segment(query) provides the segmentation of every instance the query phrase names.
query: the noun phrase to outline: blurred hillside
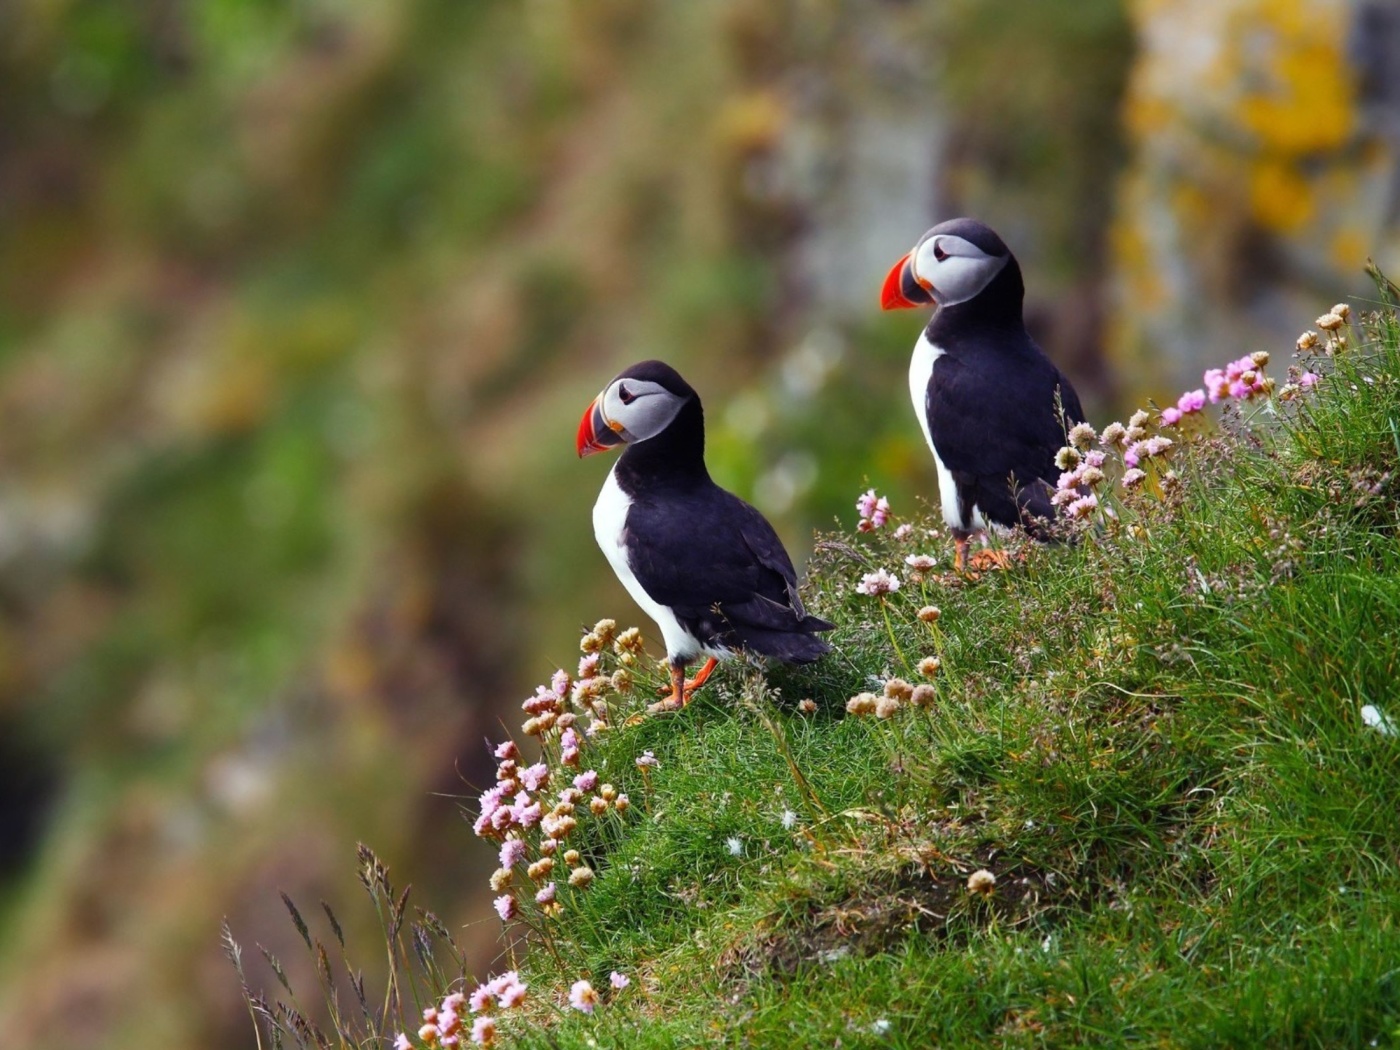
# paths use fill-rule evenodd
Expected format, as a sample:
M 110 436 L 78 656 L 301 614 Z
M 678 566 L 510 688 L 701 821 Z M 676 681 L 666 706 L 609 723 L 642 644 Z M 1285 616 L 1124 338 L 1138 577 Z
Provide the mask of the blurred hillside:
M 578 625 L 628 607 L 593 546 L 588 511 L 607 465 L 575 461 L 571 442 L 581 409 L 619 367 L 649 355 L 672 360 L 707 397 L 714 473 L 774 516 L 798 555 L 870 479 L 905 504 L 933 497 L 933 474 L 904 397 L 907 356 L 922 319 L 875 314 L 883 270 L 937 217 L 976 213 L 1007 235 L 1029 276 L 1035 330 L 1102 412 L 1142 376 L 1107 366 L 1179 351 L 1172 322 L 1138 338 L 1139 306 L 1177 310 L 1207 282 L 1142 290 L 1134 266 L 1159 268 L 1135 232 L 1162 135 L 1200 133 L 1187 117 L 1150 108 L 1151 66 L 1197 44 L 1152 35 L 1173 4 L 1015 0 L 650 4 L 637 0 L 274 4 L 247 0 L 137 4 L 19 0 L 0 12 L 0 1045 L 243 1046 L 249 1033 L 216 937 L 224 913 L 245 943 L 288 944 L 277 888 L 355 914 L 354 841 L 367 840 L 453 926 L 483 920 L 480 865 L 449 796 L 491 776 L 480 741 L 533 682 L 572 657 Z M 1341 67 L 1348 13 L 1341 4 L 1260 1 L 1198 31 L 1224 37 L 1285 20 L 1250 56 L 1322 24 L 1304 60 Z M 1231 206 L 1229 224 L 1206 222 L 1178 257 L 1202 266 L 1218 227 L 1250 244 L 1264 217 Z M 1382 137 L 1349 124 L 1334 165 L 1389 171 Z M 1317 289 L 1365 255 L 1376 220 L 1313 275 Z M 1257 119 L 1272 130 L 1314 96 L 1312 76 Z M 1351 81 L 1335 71 L 1322 123 L 1354 109 Z M 1279 159 L 1285 173 L 1312 157 L 1313 139 Z M 483 961 L 495 950 L 495 922 L 478 925 Z M 1128 214 L 1111 206 L 1122 178 Z

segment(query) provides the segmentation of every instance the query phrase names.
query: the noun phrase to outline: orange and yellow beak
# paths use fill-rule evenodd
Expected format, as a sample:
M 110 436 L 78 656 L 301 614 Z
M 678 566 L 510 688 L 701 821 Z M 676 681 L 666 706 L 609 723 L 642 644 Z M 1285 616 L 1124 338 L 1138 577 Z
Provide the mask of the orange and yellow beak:
M 921 280 L 913 270 L 913 250 L 899 260 L 889 271 L 882 288 L 881 303 L 882 311 L 911 308 L 937 303 L 932 285 Z
M 577 433 L 576 446 L 579 457 L 603 451 L 622 443 L 621 426 L 607 420 L 602 411 L 600 394 L 590 405 L 583 415 Z

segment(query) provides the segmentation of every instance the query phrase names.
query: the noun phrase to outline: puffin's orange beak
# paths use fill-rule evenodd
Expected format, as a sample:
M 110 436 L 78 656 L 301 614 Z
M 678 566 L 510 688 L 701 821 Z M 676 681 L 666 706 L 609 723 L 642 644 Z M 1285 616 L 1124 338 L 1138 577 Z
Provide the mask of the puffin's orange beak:
M 897 309 L 913 308 L 936 303 L 931 287 L 920 281 L 915 274 L 913 268 L 911 251 L 899 260 L 890 270 L 883 284 L 881 296 L 881 308 L 886 311 Z
M 602 412 L 600 403 L 601 393 L 590 405 L 583 415 L 577 433 L 576 446 L 579 457 L 606 450 L 622 442 L 622 438 L 608 422 Z

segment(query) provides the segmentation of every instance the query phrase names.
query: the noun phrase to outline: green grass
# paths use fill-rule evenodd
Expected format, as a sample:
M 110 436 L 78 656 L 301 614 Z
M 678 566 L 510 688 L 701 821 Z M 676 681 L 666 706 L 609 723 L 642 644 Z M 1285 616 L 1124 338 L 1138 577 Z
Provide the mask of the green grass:
M 884 533 L 826 537 L 810 565 L 809 607 L 836 622 L 835 653 L 810 670 L 726 667 L 686 710 L 589 740 L 582 761 L 631 795 L 629 812 L 586 816 L 567 841 L 598 874 L 587 891 L 560 886 L 561 916 L 530 915 L 538 933 L 508 949 L 531 987 L 527 1006 L 500 1020 L 506 1045 L 549 1047 L 741 1045 L 766 1046 L 1388 1046 L 1400 1038 L 1400 741 L 1362 725 L 1364 703 L 1399 717 L 1400 549 L 1392 473 L 1400 467 L 1400 338 L 1389 314 L 1370 329 L 1373 344 L 1324 364 L 1329 377 L 1312 393 L 1178 446 L 1172 466 L 1185 481 L 1172 498 L 1135 497 L 1113 521 L 1072 545 L 1009 544 L 1020 561 L 967 584 L 943 573 L 881 601 L 854 593 L 854 582 L 877 565 L 901 572 L 906 553 L 948 554 L 946 536 L 901 543 Z M 845 700 L 897 674 L 918 682 L 917 660 L 938 653 L 937 703 L 882 719 L 846 715 Z M 615 968 L 634 983 L 588 1017 L 563 1006 L 570 983 L 585 976 L 602 989 Z M 966 877 L 982 867 L 998 876 L 990 897 L 969 893 Z M 935 629 L 914 615 L 927 602 L 942 609 Z M 632 760 L 646 749 L 661 763 L 644 775 Z M 514 890 L 526 901 L 535 892 L 519 870 Z

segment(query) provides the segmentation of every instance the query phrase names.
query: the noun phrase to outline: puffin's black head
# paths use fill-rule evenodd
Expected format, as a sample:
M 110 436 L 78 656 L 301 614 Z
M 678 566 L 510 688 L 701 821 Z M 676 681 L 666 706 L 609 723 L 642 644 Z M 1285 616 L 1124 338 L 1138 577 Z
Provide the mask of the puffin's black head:
M 894 265 L 883 284 L 881 303 L 883 310 L 910 308 L 923 305 L 952 306 L 975 299 L 1010 264 L 1015 269 L 1014 258 L 1006 245 L 990 227 L 973 219 L 957 218 L 937 225 L 924 234 L 913 249 Z
M 661 361 L 650 360 L 636 364 L 624 370 L 607 385 L 584 413 L 577 433 L 577 450 L 580 457 L 605 450 L 621 443 L 636 443 L 655 437 L 669 426 L 688 402 L 699 400 L 696 392 L 673 368 Z

